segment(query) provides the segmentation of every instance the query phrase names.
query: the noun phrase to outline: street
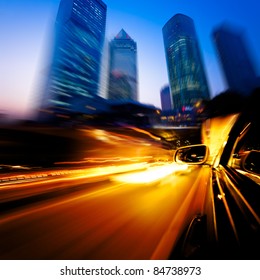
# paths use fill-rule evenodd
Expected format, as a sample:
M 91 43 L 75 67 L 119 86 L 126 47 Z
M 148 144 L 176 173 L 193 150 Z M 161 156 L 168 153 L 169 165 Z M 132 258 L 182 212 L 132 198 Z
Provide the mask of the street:
M 171 129 L 151 131 L 133 127 L 114 129 L 86 128 L 72 129 L 39 129 L 35 137 L 27 137 L 25 129 L 20 129 L 20 139 L 9 137 L 19 132 L 15 130 L 5 134 L 3 158 L 11 161 L 1 165 L 2 171 L 0 179 L 0 259 L 10 260 L 17 259 L 44 259 L 48 260 L 63 259 L 116 260 L 167 259 L 171 258 L 173 250 L 196 216 L 207 214 L 208 219 L 214 221 L 214 205 L 212 205 L 212 170 L 210 165 L 197 165 L 177 164 L 173 161 L 174 151 L 182 140 L 182 145 L 194 144 L 199 139 L 200 131 L 196 128 Z M 231 117 L 230 120 L 210 123 L 210 138 L 202 133 L 203 141 L 211 141 L 212 151 L 220 149 L 213 144 L 220 145 L 220 139 L 224 139 L 233 122 Z M 192 251 L 193 236 L 187 243 L 187 252 Z M 214 232 L 215 223 L 209 223 L 209 231 Z M 29 160 L 20 156 L 26 152 L 30 154 Z M 9 157 L 13 146 L 18 153 Z M 48 158 L 48 164 L 42 160 L 45 153 Z M 45 163 L 42 167 L 39 163 Z
M 191 208 L 198 212 L 202 210 L 200 206 L 205 197 L 209 168 L 200 169 L 196 167 L 187 169 L 183 166 L 177 166 L 172 163 L 166 163 L 158 165 L 146 165 L 140 170 L 117 173 L 117 167 L 110 174 L 91 177 L 83 176 L 83 170 L 78 174 L 57 177 L 52 179 L 36 181 L 26 184 L 25 195 L 23 191 L 24 183 L 18 183 L 12 186 L 13 192 L 10 187 L 1 187 L 0 191 L 5 194 L 5 201 L 14 199 L 14 194 L 20 193 L 20 197 L 29 197 L 33 194 L 35 199 L 13 208 L 1 215 L 0 224 L 0 255 L 1 259 L 164 259 L 168 256 L 182 229 L 186 227 L 192 213 Z M 159 175 L 144 183 L 141 178 L 149 178 L 150 171 Z M 186 180 L 193 180 L 194 184 L 190 186 Z M 135 178 L 134 182 L 130 181 L 130 176 Z M 140 183 L 136 179 L 136 175 L 140 177 Z

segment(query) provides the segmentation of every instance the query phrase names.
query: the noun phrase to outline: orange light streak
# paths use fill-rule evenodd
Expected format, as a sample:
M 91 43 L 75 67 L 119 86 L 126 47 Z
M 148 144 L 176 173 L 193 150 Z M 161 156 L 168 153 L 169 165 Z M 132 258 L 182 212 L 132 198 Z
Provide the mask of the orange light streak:
M 154 182 L 163 178 L 177 171 L 187 170 L 188 169 L 188 165 L 177 165 L 170 163 L 172 164 L 165 164 L 161 166 L 156 166 L 150 167 L 143 171 L 135 172 L 128 174 L 123 174 L 112 176 L 111 179 L 115 181 L 129 183 L 137 184 L 140 183 L 149 183 Z

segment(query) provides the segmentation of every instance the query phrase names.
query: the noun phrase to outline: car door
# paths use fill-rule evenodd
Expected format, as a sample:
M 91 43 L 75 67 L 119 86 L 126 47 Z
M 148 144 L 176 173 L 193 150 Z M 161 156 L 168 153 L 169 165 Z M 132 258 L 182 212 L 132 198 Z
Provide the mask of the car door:
M 225 258 L 230 259 L 260 259 L 260 182 L 259 165 L 260 137 L 258 133 L 259 125 L 259 116 L 247 114 L 246 116 L 241 116 L 231 131 L 226 146 L 223 151 L 219 164 L 213 168 L 213 181 L 214 205 L 216 218 L 217 246 L 217 251 L 216 256 L 221 259 Z

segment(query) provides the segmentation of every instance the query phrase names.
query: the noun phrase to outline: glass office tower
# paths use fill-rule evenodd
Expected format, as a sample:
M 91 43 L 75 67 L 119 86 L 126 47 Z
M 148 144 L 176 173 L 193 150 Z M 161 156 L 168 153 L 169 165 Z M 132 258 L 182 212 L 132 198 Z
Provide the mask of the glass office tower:
M 162 88 L 161 88 L 160 92 L 161 104 L 162 110 L 163 112 L 167 111 L 171 111 L 172 109 L 172 99 L 170 91 L 170 89 L 169 85 L 167 85 Z
M 124 29 L 122 29 L 117 35 L 110 43 L 109 49 L 110 49 L 109 79 L 108 86 L 108 99 L 113 100 L 132 100 L 137 101 L 138 97 L 138 88 L 137 65 L 137 45 L 135 41 L 126 33 Z
M 210 97 L 206 78 L 203 65 L 193 20 L 187 16 L 180 14 L 176 14 L 163 26 L 163 35 L 166 59 L 167 64 L 169 81 L 171 89 L 174 110 L 177 112 L 182 112 L 191 110 L 195 105 L 202 100 L 208 100 Z
M 50 108 L 54 111 L 62 110 L 69 112 L 77 112 L 86 107 L 89 101 L 97 96 L 98 92 L 101 58 L 106 26 L 106 16 L 107 6 L 100 0 L 61 0 L 56 20 L 55 31 L 55 36 L 52 61 L 51 62 L 50 70 L 41 108 Z
M 224 72 L 227 84 L 229 89 L 237 92 L 244 95 L 248 95 L 257 85 L 257 77 L 253 63 L 247 46 L 246 45 L 246 39 L 242 30 L 238 30 L 238 29 L 226 24 L 224 24 L 214 29 L 212 34 L 215 45 L 221 64 L 222 68 Z

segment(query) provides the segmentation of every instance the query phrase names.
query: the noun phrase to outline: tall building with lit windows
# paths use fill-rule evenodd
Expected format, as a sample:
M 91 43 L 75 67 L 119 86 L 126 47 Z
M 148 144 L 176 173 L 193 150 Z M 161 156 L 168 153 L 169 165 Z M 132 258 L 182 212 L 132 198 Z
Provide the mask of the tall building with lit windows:
M 100 76 L 101 62 L 101 58 L 105 34 L 107 5 L 100 0 L 61 0 L 55 24 L 55 33 L 53 45 L 53 50 L 50 68 L 46 86 L 44 92 L 41 108 L 47 108 L 55 112 L 66 112 L 70 113 L 79 112 L 88 108 L 92 108 L 98 99 L 98 92 Z
M 175 112 L 183 112 L 192 110 L 197 103 L 201 101 L 210 99 L 209 91 L 199 46 L 195 28 L 193 20 L 188 16 L 181 14 L 176 14 L 165 24 L 162 30 L 163 34 L 164 45 L 167 65 L 169 82 L 171 90 L 173 105 Z
M 124 29 L 121 29 L 114 39 L 110 41 L 109 50 L 109 71 L 108 94 L 108 99 L 113 100 L 121 101 L 125 101 L 130 100 L 137 101 L 138 97 L 138 85 L 137 62 L 137 45 L 135 41 L 128 35 Z

